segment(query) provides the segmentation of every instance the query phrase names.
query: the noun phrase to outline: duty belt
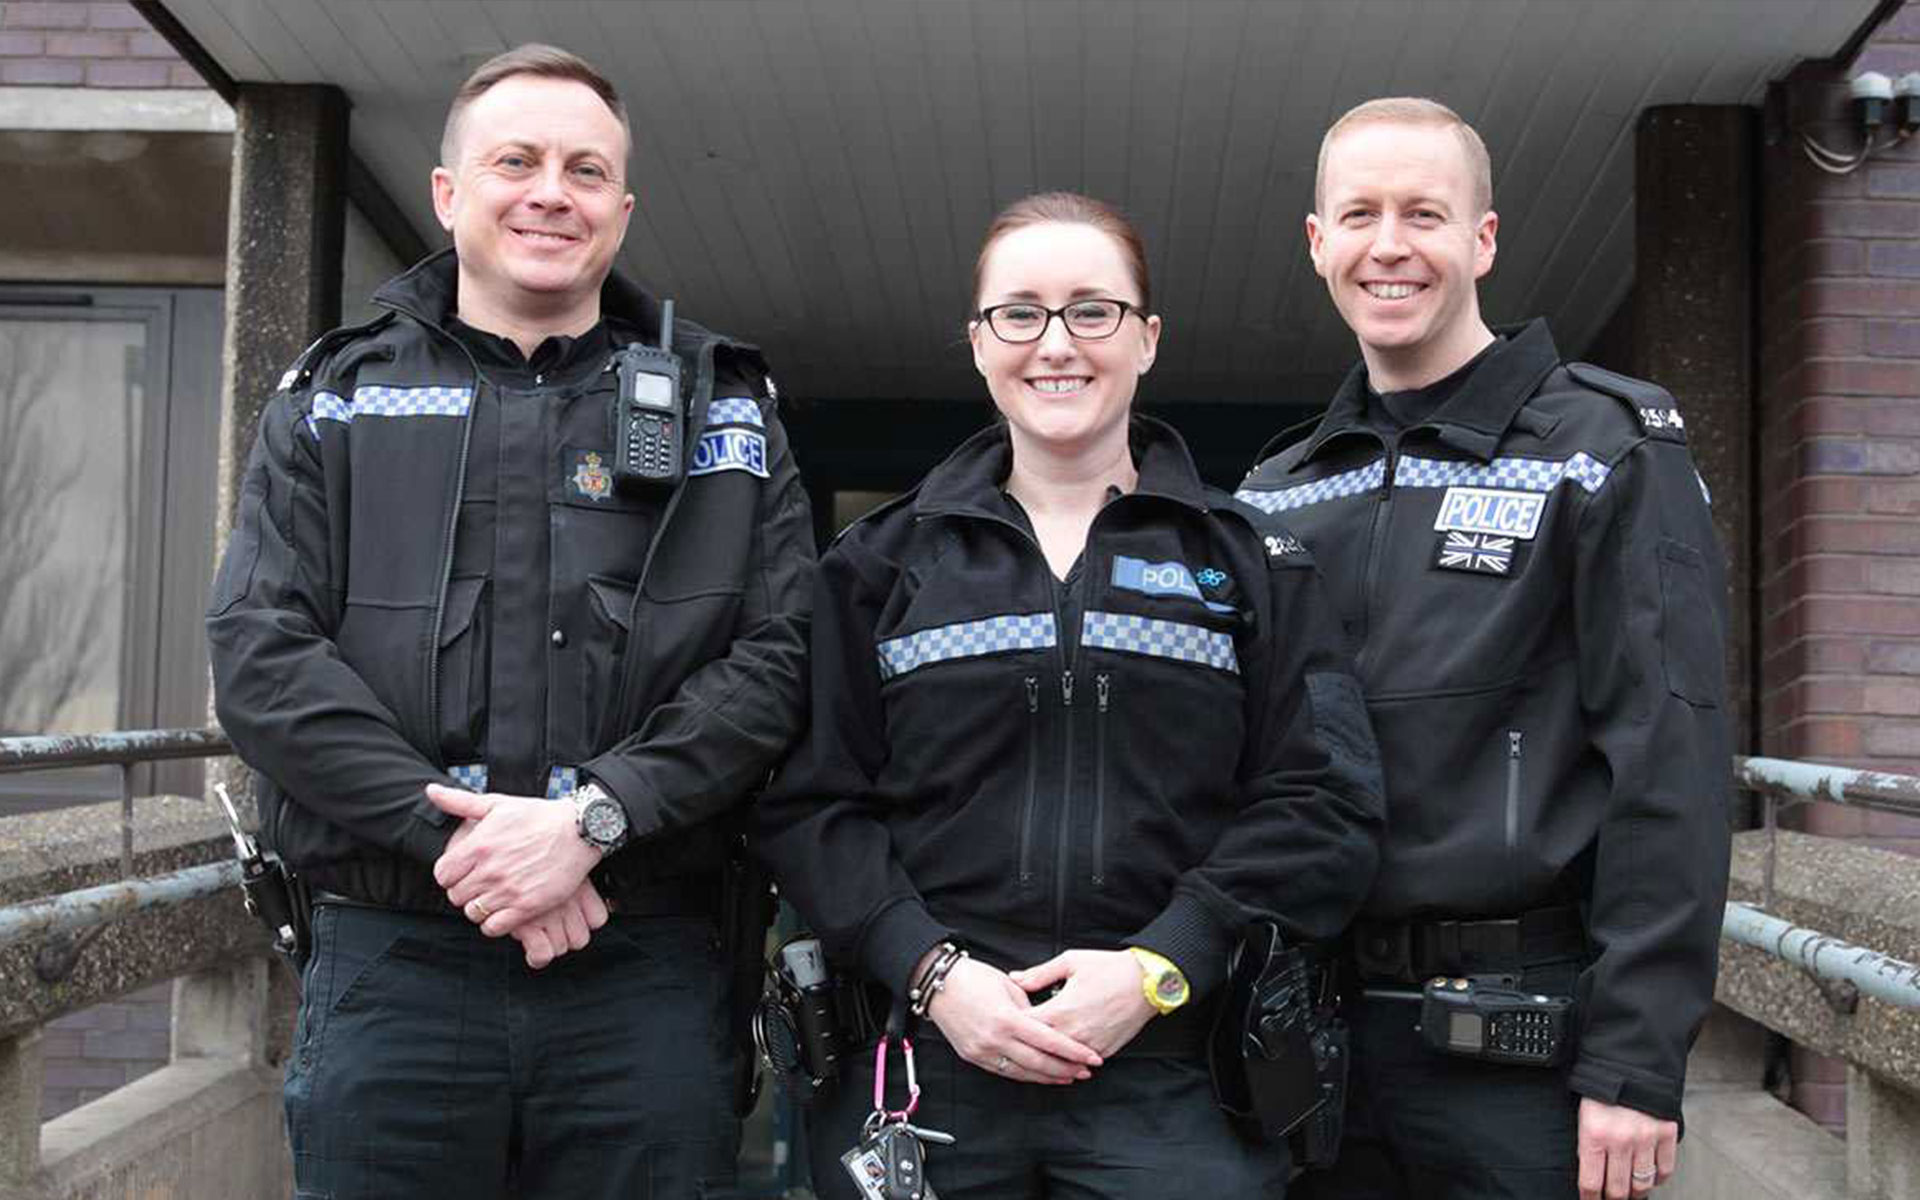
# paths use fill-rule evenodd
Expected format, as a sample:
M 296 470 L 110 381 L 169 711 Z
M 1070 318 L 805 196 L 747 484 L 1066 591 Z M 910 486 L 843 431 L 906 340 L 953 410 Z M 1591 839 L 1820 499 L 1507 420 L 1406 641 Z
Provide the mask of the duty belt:
M 1579 910 L 1571 905 L 1534 910 L 1512 918 L 1402 922 L 1355 922 L 1352 943 L 1353 957 L 1363 981 L 1413 983 L 1439 975 L 1458 975 L 1511 970 L 1556 960 L 1576 959 L 1586 955 L 1587 945 Z

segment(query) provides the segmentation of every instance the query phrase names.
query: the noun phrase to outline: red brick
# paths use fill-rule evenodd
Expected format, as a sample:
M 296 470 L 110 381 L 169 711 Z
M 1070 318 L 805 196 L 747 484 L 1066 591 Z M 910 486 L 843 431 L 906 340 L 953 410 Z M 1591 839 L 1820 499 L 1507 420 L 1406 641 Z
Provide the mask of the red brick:
M 1792 407 L 1785 429 L 1787 440 L 1775 442 L 1779 449 L 1790 450 L 1793 444 L 1803 439 L 1821 434 L 1866 433 L 1869 425 L 1869 406 L 1861 401 L 1828 397 L 1811 397 L 1803 399 Z
M 1877 597 L 1833 596 L 1813 596 L 1805 599 L 1801 606 L 1801 629 L 1810 634 L 1831 632 L 1877 634 L 1920 635 L 1920 601 Z
M 1889 357 L 1920 358 L 1920 321 L 1872 320 L 1864 322 L 1865 351 L 1870 355 Z
M 1802 671 L 1810 673 L 1860 673 L 1865 667 L 1870 645 L 1861 639 L 1842 637 L 1805 638 L 1798 648 Z
M 1839 395 L 1920 396 L 1920 360 L 1909 361 L 1881 358 L 1877 359 L 1821 359 L 1808 362 L 1808 390 L 1815 393 Z
M 1865 810 L 1864 833 L 1876 843 L 1885 838 L 1920 838 L 1920 818 L 1885 811 Z M 1874 769 L 1899 774 L 1913 774 L 1912 768 L 1888 762 L 1875 765 Z
M 1793 815 L 1792 827 L 1802 832 L 1826 837 L 1859 838 L 1865 834 L 1865 809 L 1824 802 L 1816 802 L 1807 805 Z
M 134 57 L 178 59 L 178 55 L 174 48 L 165 38 L 149 31 L 133 32 L 128 38 L 128 53 Z
M 1920 316 L 1920 282 L 1901 282 L 1877 280 L 1813 280 L 1802 289 L 1801 310 L 1805 317 L 1831 316 Z M 1914 214 L 1920 219 L 1920 208 Z
M 1866 753 L 1879 757 L 1920 758 L 1920 724 L 1910 723 L 1877 722 L 1865 725 L 1863 743 Z
M 63 86 L 77 85 L 83 82 L 85 74 L 82 63 L 72 60 L 51 60 L 43 58 L 0 60 L 0 85 L 40 85 Z
M 1875 640 L 1866 645 L 1863 665 L 1864 669 L 1875 674 L 1901 674 L 1920 675 L 1920 642 L 1910 642 L 1883 640 Z
M 1871 568 L 1889 564 L 1871 558 L 1821 555 L 1798 561 L 1790 570 L 1787 585 L 1801 594 L 1866 591 Z
M 1845 200 L 1817 202 L 1810 207 L 1814 233 L 1822 237 L 1905 237 L 1920 236 L 1920 210 L 1909 204 L 1893 201 Z
M 94 60 L 87 65 L 86 80 L 88 86 L 107 88 L 158 88 L 167 86 L 169 75 L 169 64 L 163 61 L 149 60 Z
M 1911 45 L 1894 42 L 1884 42 L 1877 38 L 1869 40 L 1868 46 L 1852 66 L 1857 72 L 1877 71 L 1895 78 L 1913 71 L 1920 70 L 1920 45 Z
M 1867 430 L 1870 434 L 1891 437 L 1920 437 L 1920 396 L 1880 399 L 1866 406 Z
M 207 83 L 194 68 L 184 63 L 174 63 L 169 67 L 168 86 L 176 88 L 207 88 Z
M 47 38 L 47 52 L 50 57 L 67 58 L 114 58 L 122 56 L 126 53 L 128 41 L 126 34 L 89 32 L 53 34 Z
M 1836 757 L 1851 758 L 1861 755 L 1864 742 L 1859 722 L 1851 719 L 1822 718 L 1797 722 L 1781 731 L 1785 742 L 1784 756 L 1828 760 Z
M 0 33 L 0 56 L 9 57 L 28 57 L 42 55 L 45 51 L 45 36 L 37 33 Z
M 1920 245 L 1910 241 L 1893 242 L 1877 242 L 1871 245 L 1868 254 L 1868 273 L 1874 276 L 1883 277 L 1920 278 Z
M 1920 838 L 1875 838 L 1872 843 L 1875 848 L 1891 852 L 1915 856 L 1920 856 Z
M 88 4 L 90 27 L 97 29 L 126 30 L 144 30 L 148 28 L 146 22 L 132 6 L 122 0 L 122 2 Z
M 1795 715 L 1823 713 L 1858 714 L 1864 709 L 1864 687 L 1860 682 L 1844 679 L 1819 678 L 1802 680 L 1794 689 L 1797 701 L 1796 707 L 1801 711 Z
M 1897 199 L 1911 199 L 1920 198 L 1920 168 L 1897 162 L 1872 162 L 1867 169 L 1869 195 L 1876 198 Z
M 1789 494 L 1789 518 L 1813 514 L 1852 513 L 1862 511 L 1867 493 L 1867 481 L 1851 478 L 1822 477 L 1815 479 L 1804 479 L 1796 483 Z
M 1882 715 L 1912 717 L 1920 717 L 1920 680 L 1906 679 L 1870 679 L 1861 684 L 1858 711 Z
M 86 28 L 89 14 L 86 5 L 50 2 L 29 2 L 25 0 L 9 0 L 0 14 L 0 25 L 11 28 L 49 30 Z
M 1857 320 L 1839 320 L 1835 321 L 1812 321 L 1801 323 L 1798 332 L 1799 352 L 1809 358 L 1842 358 L 1856 356 L 1865 351 L 1866 341 L 1864 323 Z
M 1920 484 L 1888 481 L 1874 481 L 1868 485 L 1866 508 L 1870 513 L 1920 515 Z
M 1905 42 L 1920 41 L 1920 6 L 1908 2 L 1895 11 L 1871 34 L 1871 40 L 1877 43 L 1886 42 Z
M 1802 443 L 1799 448 L 1799 469 L 1801 474 L 1900 475 L 1920 474 L 1920 443 L 1880 438 L 1815 438 Z

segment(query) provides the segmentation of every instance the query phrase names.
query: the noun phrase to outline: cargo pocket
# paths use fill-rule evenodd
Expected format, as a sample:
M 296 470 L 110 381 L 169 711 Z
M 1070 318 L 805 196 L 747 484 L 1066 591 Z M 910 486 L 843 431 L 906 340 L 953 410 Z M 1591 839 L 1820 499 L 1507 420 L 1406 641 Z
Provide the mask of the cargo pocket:
M 1705 561 L 1700 552 L 1678 541 L 1662 538 L 1657 549 L 1661 594 L 1660 639 L 1664 679 L 1670 694 L 1699 707 L 1719 706 L 1725 665 L 1720 656 L 1722 638 L 1713 597 L 1709 594 Z
M 482 744 L 486 727 L 487 708 L 485 700 L 490 669 L 490 641 L 486 620 L 488 581 L 487 577 L 458 577 L 449 581 L 439 640 L 439 738 L 448 762 L 477 761 L 484 757 Z

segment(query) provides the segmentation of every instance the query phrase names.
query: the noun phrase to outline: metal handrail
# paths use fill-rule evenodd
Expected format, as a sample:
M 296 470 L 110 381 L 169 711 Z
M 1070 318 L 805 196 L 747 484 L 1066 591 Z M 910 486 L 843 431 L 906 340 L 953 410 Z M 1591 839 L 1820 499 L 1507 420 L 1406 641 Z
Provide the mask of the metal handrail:
M 115 882 L 0 908 L 0 949 L 29 939 L 68 934 L 91 928 L 144 909 L 168 907 L 232 889 L 240 883 L 241 871 L 238 862 L 226 861 L 192 867 L 157 876 Z
M 1734 760 L 1734 779 L 1737 785 L 1789 803 L 1821 800 L 1920 817 L 1920 777 L 1774 758 L 1737 756 Z
M 1920 1009 L 1920 966 L 1782 920 L 1744 903 L 1728 902 L 1723 922 L 1723 937 L 1765 952 L 1822 979 L 1850 984 L 1860 992 L 1901 1008 Z

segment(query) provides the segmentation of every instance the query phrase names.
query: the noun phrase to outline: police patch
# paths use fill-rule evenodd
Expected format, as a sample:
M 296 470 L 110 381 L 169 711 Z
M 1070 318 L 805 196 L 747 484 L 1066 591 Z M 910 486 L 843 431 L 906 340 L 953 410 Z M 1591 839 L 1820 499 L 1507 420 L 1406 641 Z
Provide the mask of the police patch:
M 611 494 L 613 481 L 612 473 L 601 454 L 594 451 L 575 451 L 572 457 L 572 470 L 566 481 L 568 489 L 573 494 L 595 502 L 605 501 Z
M 1529 540 L 1535 537 L 1547 500 L 1547 494 L 1471 487 L 1455 486 L 1447 489 L 1442 498 L 1433 528 L 1440 532 L 1455 531 Z
M 1511 572 L 1516 545 L 1515 537 L 1466 532 L 1449 531 L 1438 545 L 1434 564 L 1437 568 L 1505 576 Z
M 739 428 L 729 428 L 703 433 L 695 446 L 688 472 L 689 476 L 709 475 L 725 471 L 744 471 L 763 479 L 769 477 L 765 436 L 755 430 Z
M 1176 562 L 1153 563 L 1122 555 L 1116 555 L 1113 562 L 1111 583 L 1115 587 L 1151 595 L 1178 595 L 1197 600 L 1202 598 L 1192 572 L 1183 564 Z

